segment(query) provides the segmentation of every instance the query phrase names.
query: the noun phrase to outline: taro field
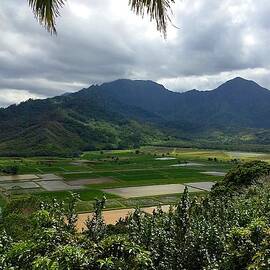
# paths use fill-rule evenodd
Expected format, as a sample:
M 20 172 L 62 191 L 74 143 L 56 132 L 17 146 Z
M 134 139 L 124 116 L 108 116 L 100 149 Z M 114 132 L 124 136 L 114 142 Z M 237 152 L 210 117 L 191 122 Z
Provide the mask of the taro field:
M 17 175 L 0 174 L 0 206 L 11 200 L 15 200 L 22 197 L 35 196 L 43 200 L 56 199 L 66 201 L 74 191 L 80 195 L 80 200 L 77 206 L 78 212 L 91 212 L 94 200 L 105 195 L 107 199 L 106 209 L 129 209 L 137 206 L 147 207 L 172 204 L 176 202 L 186 186 L 188 187 L 190 192 L 194 194 L 201 194 L 208 191 L 214 183 L 222 179 L 228 170 L 237 164 L 244 161 L 258 159 L 270 162 L 270 155 L 262 153 L 229 152 L 220 150 L 209 150 L 174 148 L 150 147 L 143 147 L 136 150 L 122 150 L 85 152 L 78 158 L 35 157 L 31 158 L 0 158 L 0 168 L 15 166 L 19 169 Z

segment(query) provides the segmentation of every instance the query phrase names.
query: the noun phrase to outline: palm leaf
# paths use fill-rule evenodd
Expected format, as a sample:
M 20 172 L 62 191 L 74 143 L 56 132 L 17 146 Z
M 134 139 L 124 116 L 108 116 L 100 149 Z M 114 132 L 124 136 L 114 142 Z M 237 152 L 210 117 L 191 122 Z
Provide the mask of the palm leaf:
M 29 4 L 33 11 L 37 19 L 40 23 L 42 25 L 51 33 L 56 33 L 56 18 L 61 15 L 60 14 L 60 10 L 64 5 L 66 1 L 67 0 L 28 0 Z
M 169 20 L 170 22 L 170 18 L 167 11 L 171 10 L 171 6 L 176 0 L 129 0 L 129 4 L 131 8 L 136 14 L 144 16 L 146 14 L 150 16 L 150 20 L 155 20 L 157 25 L 157 29 L 162 32 L 166 36 L 167 24 Z M 47 30 L 51 33 L 56 33 L 56 19 L 60 14 L 60 10 L 64 5 L 67 0 L 28 0 L 29 4 L 33 11 L 40 24 L 44 25 Z
M 138 15 L 143 15 L 144 17 L 145 13 L 150 16 L 150 20 L 155 20 L 156 22 L 158 31 L 159 31 L 163 32 L 164 36 L 166 36 L 167 28 L 167 23 L 170 22 L 170 17 L 168 13 L 171 9 L 171 4 L 175 3 L 175 0 L 129 0 L 129 6 L 130 4 L 132 10 Z

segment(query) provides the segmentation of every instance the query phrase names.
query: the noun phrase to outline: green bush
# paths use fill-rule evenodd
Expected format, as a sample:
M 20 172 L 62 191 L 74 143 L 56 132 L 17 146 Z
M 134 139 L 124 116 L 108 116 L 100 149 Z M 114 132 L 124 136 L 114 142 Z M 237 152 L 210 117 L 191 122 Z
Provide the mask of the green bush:
M 229 171 L 221 182 L 217 183 L 213 188 L 211 194 L 213 196 L 222 196 L 227 193 L 228 194 L 241 191 L 245 188 L 249 187 L 253 184 L 263 181 L 265 177 L 270 176 L 270 166 L 268 163 L 261 161 L 252 161 L 238 165 Z
M 5 166 L 0 168 L 0 172 L 4 173 L 5 174 L 15 175 L 18 174 L 19 170 L 19 167 L 15 165 L 11 165 L 13 166 Z
M 105 224 L 102 217 L 102 210 L 104 206 L 105 200 L 97 201 L 94 216 L 87 221 L 87 228 L 85 232 L 79 233 L 74 230 L 77 218 L 75 211 L 77 196 L 72 196 L 69 203 L 69 208 L 55 201 L 41 205 L 41 207 L 26 217 L 29 221 L 29 226 L 24 229 L 29 232 L 24 237 L 14 238 L 13 235 L 20 235 L 22 231 L 17 230 L 15 234 L 7 229 L 15 222 L 18 226 L 22 223 L 17 216 L 25 214 L 13 211 L 3 217 L 2 224 L 7 224 L 0 234 L 0 269 L 76 269 L 151 270 L 183 269 L 190 270 L 264 270 L 269 269 L 270 241 L 270 184 L 266 181 L 259 185 L 252 185 L 236 195 L 231 194 L 220 197 L 208 196 L 190 197 L 186 188 L 178 204 L 167 213 L 163 212 L 161 208 L 157 209 L 152 215 L 147 215 L 137 209 L 131 215 L 114 226 Z
M 268 163 L 261 161 L 252 161 L 240 165 L 229 171 L 222 182 L 224 185 L 229 186 L 231 185 L 236 186 L 248 186 L 254 183 L 260 178 L 262 177 L 270 174 L 270 166 Z
M 41 203 L 39 199 L 33 196 L 23 196 L 18 198 L 10 200 L 8 203 L 5 207 L 3 211 L 3 217 L 4 217 L 12 213 L 23 213 L 26 215 L 28 215 L 37 210 L 40 208 Z

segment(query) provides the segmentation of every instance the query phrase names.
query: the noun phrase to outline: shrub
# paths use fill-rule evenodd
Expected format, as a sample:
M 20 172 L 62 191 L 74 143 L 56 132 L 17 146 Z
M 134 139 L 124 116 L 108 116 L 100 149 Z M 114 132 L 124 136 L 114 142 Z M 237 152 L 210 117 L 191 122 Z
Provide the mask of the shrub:
M 19 168 L 18 166 L 14 165 L 10 166 L 8 166 L 2 167 L 0 169 L 0 171 L 6 174 L 14 175 L 18 174 Z
M 87 221 L 87 232 L 80 234 L 73 229 L 76 218 L 74 214 L 76 195 L 70 202 L 68 211 L 59 203 L 43 204 L 41 208 L 31 214 L 30 220 L 32 225 L 31 232 L 23 239 L 12 239 L 10 232 L 4 230 L 0 235 L 0 269 L 48 269 L 52 270 L 61 269 L 85 269 L 97 270 L 101 269 L 124 270 L 165 270 L 169 269 L 204 270 L 229 270 L 233 269 L 264 270 L 269 269 L 270 241 L 270 184 L 266 182 L 258 185 L 252 185 L 235 196 L 231 194 L 220 197 L 206 196 L 190 197 L 186 188 L 178 204 L 167 213 L 158 208 L 152 215 L 144 214 L 140 209 L 136 209 L 130 216 L 118 223 L 114 229 L 112 225 L 108 226 L 104 223 L 102 215 L 105 199 L 96 202 L 96 207 L 93 217 Z M 3 218 L 19 214 L 13 212 Z
M 221 182 L 217 183 L 213 188 L 211 192 L 212 196 L 219 196 L 225 193 L 230 193 L 242 191 L 243 188 L 246 188 L 256 183 L 270 174 L 270 166 L 268 163 L 261 161 L 251 161 L 238 165 L 229 171 Z
M 268 163 L 261 161 L 252 161 L 237 166 L 237 167 L 228 172 L 223 181 L 223 183 L 227 186 L 233 185 L 240 186 L 248 186 L 254 183 L 260 178 L 262 177 L 270 174 L 270 166 Z

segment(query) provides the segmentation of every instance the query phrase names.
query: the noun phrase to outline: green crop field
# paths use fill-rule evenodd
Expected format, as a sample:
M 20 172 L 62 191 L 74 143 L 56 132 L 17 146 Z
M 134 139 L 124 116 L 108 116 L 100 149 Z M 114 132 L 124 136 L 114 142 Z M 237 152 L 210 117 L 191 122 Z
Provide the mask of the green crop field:
M 2 195 L 1 193 L 0 196 L 0 207 L 4 206 L 6 203 L 6 201 Z
M 179 184 L 195 182 L 214 182 L 219 181 L 223 177 L 204 174 L 202 172 L 226 172 L 237 163 L 257 159 L 264 160 L 270 163 L 270 154 L 260 153 L 230 152 L 219 150 L 210 150 L 158 147 L 143 147 L 138 150 L 131 150 L 95 151 L 83 153 L 80 158 L 57 158 L 53 157 L 17 158 L 0 158 L 0 168 L 10 166 L 14 166 L 18 167 L 18 174 L 52 174 L 60 178 L 60 181 L 65 185 L 80 183 L 80 188 L 73 191 L 80 195 L 80 201 L 77 207 L 78 211 L 84 212 L 92 209 L 94 200 L 100 198 L 104 195 L 107 197 L 107 208 L 113 209 L 118 208 L 133 207 L 138 205 L 143 206 L 148 206 L 160 204 L 173 203 L 179 199 L 179 194 L 163 196 L 156 196 L 125 199 L 109 193 L 104 194 L 102 189 L 111 188 L 131 187 L 152 185 L 173 184 Z M 23 195 L 31 194 L 43 200 L 57 199 L 66 201 L 70 197 L 73 189 L 72 185 L 69 190 L 46 190 L 42 188 L 27 190 L 18 190 L 15 188 L 7 191 L 2 190 L 0 198 L 0 206 L 17 197 Z

